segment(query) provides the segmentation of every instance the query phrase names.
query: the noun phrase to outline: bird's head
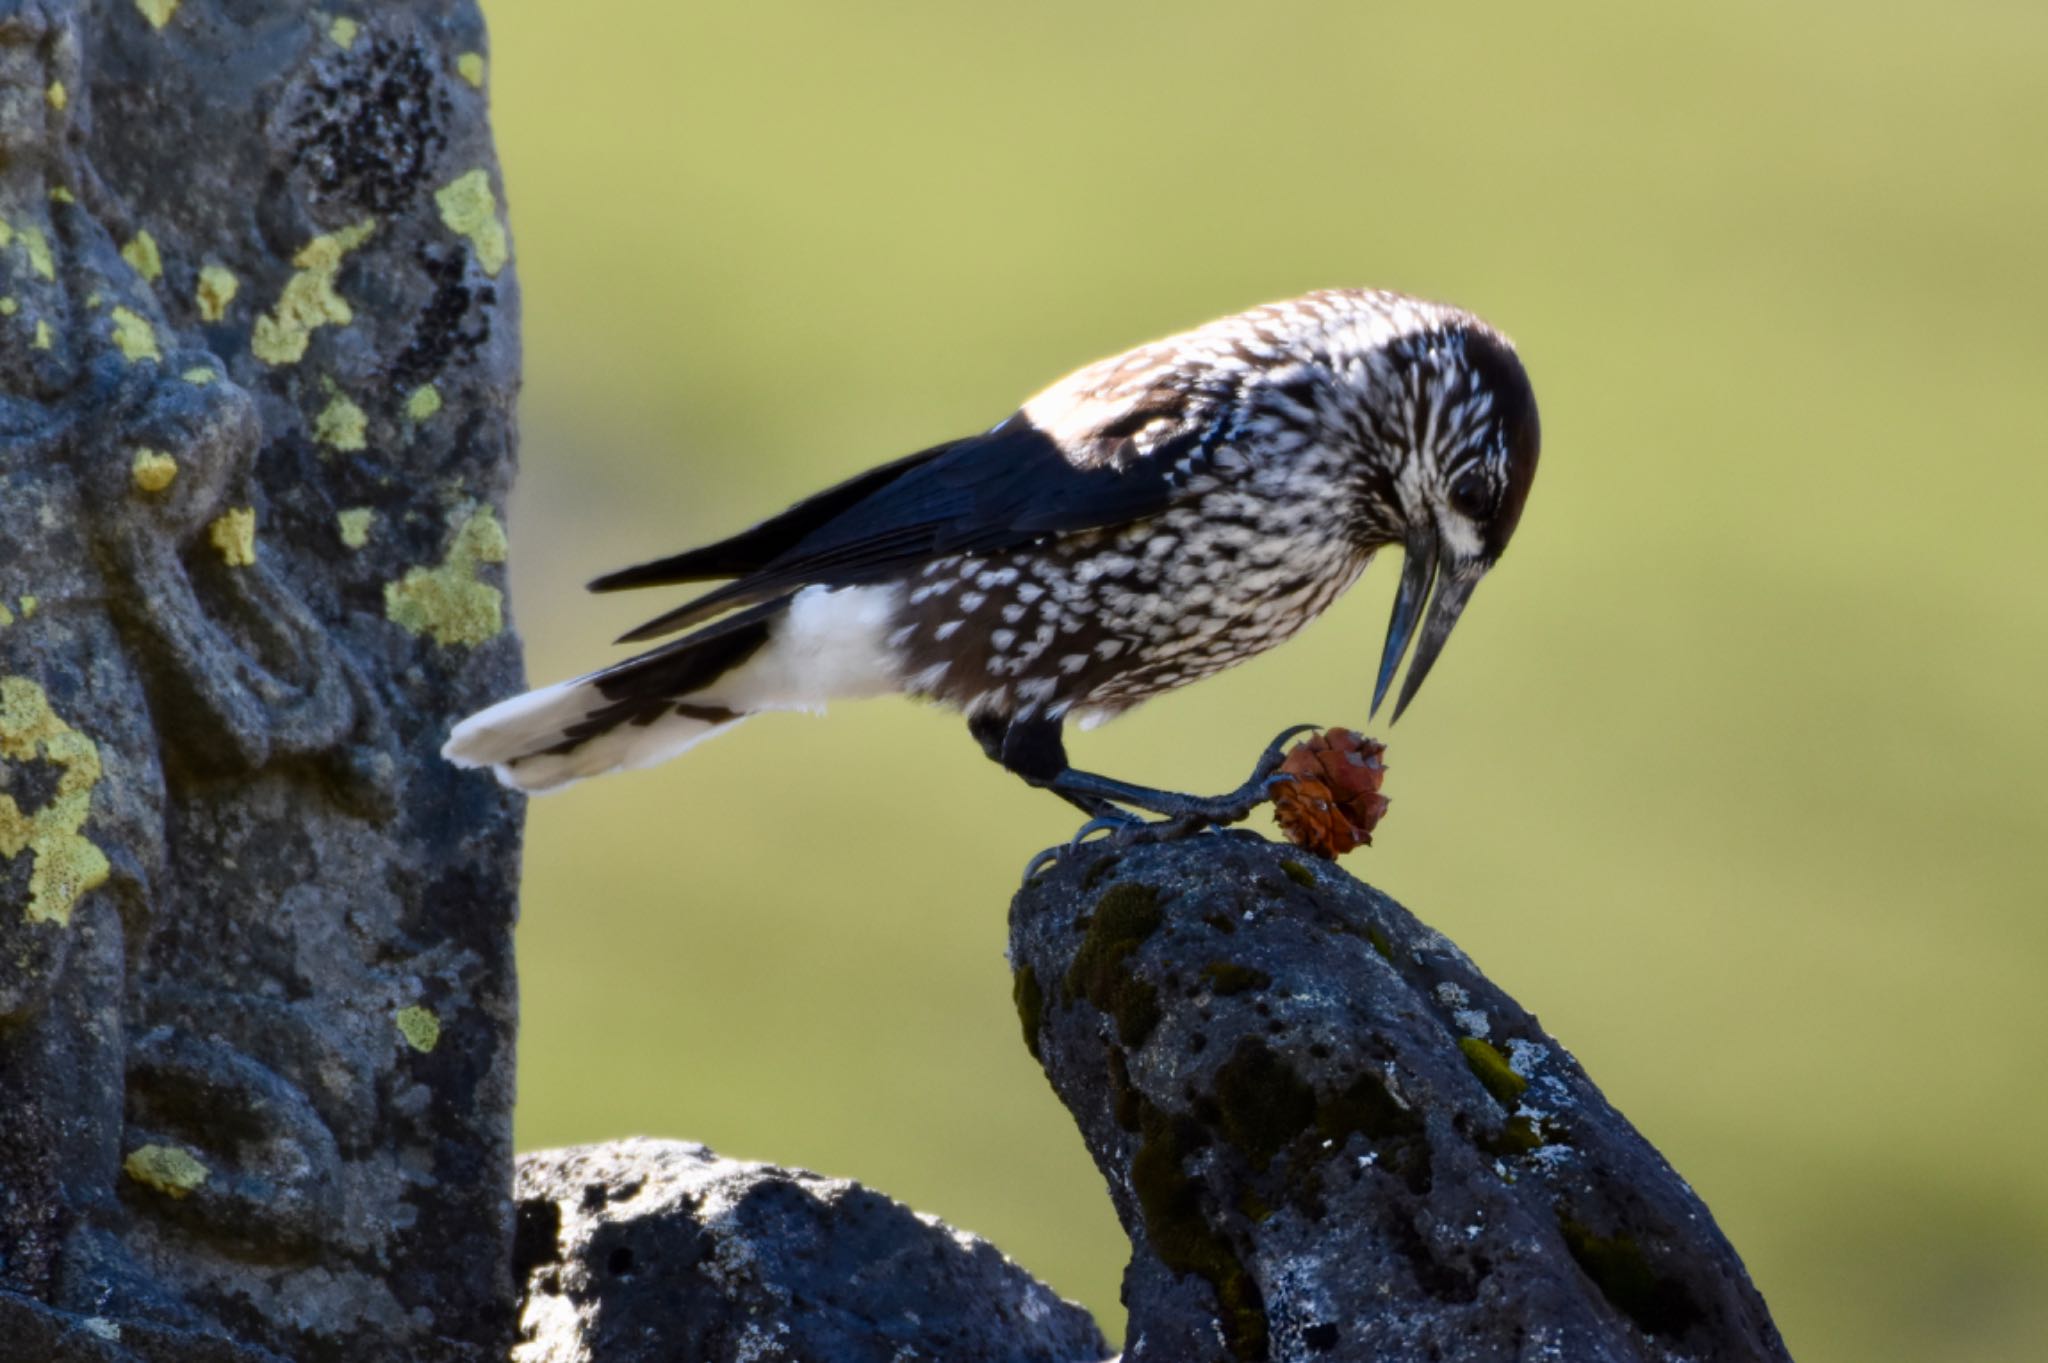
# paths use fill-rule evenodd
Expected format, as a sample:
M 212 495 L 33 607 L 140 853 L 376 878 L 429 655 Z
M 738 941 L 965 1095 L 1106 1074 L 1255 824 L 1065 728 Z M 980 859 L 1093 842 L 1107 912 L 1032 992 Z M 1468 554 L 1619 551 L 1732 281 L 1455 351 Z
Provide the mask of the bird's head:
M 1381 706 L 1405 652 L 1420 633 L 1392 714 L 1397 721 L 1427 677 L 1479 581 L 1501 557 L 1519 520 L 1535 474 L 1541 438 L 1532 387 L 1510 343 L 1482 323 L 1462 317 L 1401 337 L 1388 345 L 1370 384 L 1377 474 L 1373 491 L 1377 535 L 1403 544 L 1404 567 L 1388 630 L 1373 699 L 1373 713 Z

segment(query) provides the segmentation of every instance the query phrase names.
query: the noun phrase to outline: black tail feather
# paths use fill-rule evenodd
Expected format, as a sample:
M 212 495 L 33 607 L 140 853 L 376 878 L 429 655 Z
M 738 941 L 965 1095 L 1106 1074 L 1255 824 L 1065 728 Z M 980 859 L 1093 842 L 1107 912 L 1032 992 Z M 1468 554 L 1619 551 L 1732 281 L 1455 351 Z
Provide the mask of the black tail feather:
M 562 731 L 562 741 L 546 751 L 559 753 L 572 751 L 591 739 L 626 724 L 648 725 L 668 714 L 694 708 L 687 698 L 709 687 L 728 672 L 748 661 L 768 641 L 772 624 L 788 608 L 788 596 L 734 614 L 692 634 L 596 674 L 589 679 L 607 702 Z M 720 708 L 694 704 L 698 718 L 712 718 L 708 710 Z M 728 711 L 719 718 L 737 718 Z

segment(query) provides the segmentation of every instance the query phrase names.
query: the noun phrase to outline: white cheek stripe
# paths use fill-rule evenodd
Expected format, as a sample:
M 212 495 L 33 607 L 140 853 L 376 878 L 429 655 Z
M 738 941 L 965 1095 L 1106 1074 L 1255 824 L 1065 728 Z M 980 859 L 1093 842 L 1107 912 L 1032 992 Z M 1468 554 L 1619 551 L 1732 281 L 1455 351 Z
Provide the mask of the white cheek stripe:
M 1474 524 L 1453 512 L 1439 522 L 1439 533 L 1445 546 L 1460 559 L 1473 559 L 1480 555 L 1484 547 L 1483 539 Z

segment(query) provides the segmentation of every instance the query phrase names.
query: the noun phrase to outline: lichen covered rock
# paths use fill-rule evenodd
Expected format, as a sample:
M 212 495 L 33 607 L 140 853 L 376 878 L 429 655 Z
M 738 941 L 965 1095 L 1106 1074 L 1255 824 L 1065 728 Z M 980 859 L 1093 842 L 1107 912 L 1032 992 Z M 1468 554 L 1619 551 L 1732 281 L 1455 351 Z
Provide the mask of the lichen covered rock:
M 511 475 L 518 290 L 483 97 L 462 67 L 485 46 L 475 0 L 391 0 L 344 17 L 285 0 L 37 0 L 0 10 L 0 1363 L 498 1361 L 511 1341 L 512 922 L 521 806 L 437 757 L 452 719 L 521 686 L 518 650 L 504 614 L 501 512 Z M 451 182 L 472 186 L 457 231 L 438 198 Z

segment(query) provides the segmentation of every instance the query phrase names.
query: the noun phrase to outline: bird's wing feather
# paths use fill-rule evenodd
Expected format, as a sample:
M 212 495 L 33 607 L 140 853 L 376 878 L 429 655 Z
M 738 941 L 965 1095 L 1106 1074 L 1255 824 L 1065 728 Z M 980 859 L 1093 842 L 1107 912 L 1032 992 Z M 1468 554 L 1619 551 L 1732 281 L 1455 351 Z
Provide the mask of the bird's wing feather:
M 622 642 L 658 636 L 806 584 L 846 585 L 880 580 L 949 554 L 997 552 L 1049 535 L 1076 532 L 1153 516 L 1173 503 L 1180 493 L 1175 464 L 1196 447 L 1192 433 L 1169 434 L 1141 454 L 1123 432 L 1104 432 L 1101 439 L 1057 441 L 1020 413 L 982 435 L 951 443 L 858 477 L 724 543 L 598 580 L 603 589 L 741 572 L 733 581 L 622 636 Z
M 806 536 L 914 468 L 946 453 L 958 442 L 949 442 L 873 468 L 801 501 L 785 511 L 731 537 L 669 557 L 639 564 L 598 577 L 588 584 L 589 591 L 600 592 L 728 578 L 758 571 Z

